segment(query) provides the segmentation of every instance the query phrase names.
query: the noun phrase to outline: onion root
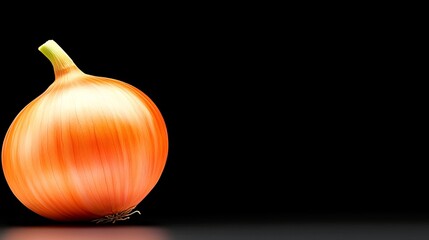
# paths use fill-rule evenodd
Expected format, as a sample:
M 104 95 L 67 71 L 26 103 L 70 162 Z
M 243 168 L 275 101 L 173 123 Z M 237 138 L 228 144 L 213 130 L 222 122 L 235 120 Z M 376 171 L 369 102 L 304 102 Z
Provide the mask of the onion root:
M 140 211 L 136 210 L 135 211 L 133 206 L 132 208 L 116 213 L 104 216 L 104 217 L 92 220 L 91 222 L 94 222 L 98 224 L 101 223 L 111 223 L 113 224 L 118 221 L 124 221 L 130 219 L 130 216 L 136 213 L 137 213 L 140 215 L 141 215 Z

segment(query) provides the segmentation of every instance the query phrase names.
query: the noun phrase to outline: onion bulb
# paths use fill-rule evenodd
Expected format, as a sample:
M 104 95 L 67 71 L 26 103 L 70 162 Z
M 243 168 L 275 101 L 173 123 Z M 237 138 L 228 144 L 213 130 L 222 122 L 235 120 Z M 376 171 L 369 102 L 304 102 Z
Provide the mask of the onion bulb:
M 2 148 L 2 167 L 8 185 L 16 198 L 30 210 L 46 218 L 58 221 L 77 221 L 114 222 L 127 219 L 134 213 L 141 213 L 135 208 L 149 193 L 155 186 L 159 180 L 166 164 L 168 149 L 168 136 L 165 122 L 157 106 L 147 95 L 137 88 L 120 80 L 86 74 L 80 70 L 63 49 L 54 40 L 49 40 L 37 49 L 49 59 L 53 66 L 55 80 L 45 91 L 22 109 L 12 122 L 5 136 Z

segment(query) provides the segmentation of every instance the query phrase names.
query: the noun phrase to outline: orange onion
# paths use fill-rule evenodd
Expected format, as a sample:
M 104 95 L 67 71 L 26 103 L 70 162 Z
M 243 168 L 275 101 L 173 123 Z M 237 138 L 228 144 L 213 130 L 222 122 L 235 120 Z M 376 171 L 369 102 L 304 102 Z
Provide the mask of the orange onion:
M 2 166 L 6 181 L 12 192 L 20 202 L 32 211 L 46 218 L 59 221 L 77 221 L 114 222 L 127 219 L 134 213 L 141 213 L 134 208 L 145 198 L 158 182 L 166 164 L 168 152 L 168 135 L 164 119 L 154 102 L 144 93 L 134 86 L 119 80 L 87 74 L 80 70 L 62 48 L 54 40 L 49 40 L 38 48 L 52 63 L 56 80 L 39 96 L 32 101 L 20 111 L 11 124 L 5 136 L 2 148 Z

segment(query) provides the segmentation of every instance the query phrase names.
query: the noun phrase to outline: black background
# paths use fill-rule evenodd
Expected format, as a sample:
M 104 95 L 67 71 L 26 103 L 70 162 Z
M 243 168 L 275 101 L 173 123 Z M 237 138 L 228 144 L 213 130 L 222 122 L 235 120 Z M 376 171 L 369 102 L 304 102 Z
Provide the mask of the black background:
M 383 28 L 339 17 L 331 19 L 323 14 L 313 18 L 298 14 L 292 15 L 255 6 L 196 6 L 165 6 L 157 10 L 137 8 L 133 11 L 112 7 L 113 11 L 81 9 L 70 14 L 63 14 L 59 11 L 43 20 L 37 16 L 21 23 L 2 21 L 1 54 L 1 133 L 3 137 L 14 118 L 22 108 L 46 89 L 54 79 L 52 65 L 36 48 L 49 39 L 55 40 L 85 73 L 119 79 L 132 84 L 147 94 L 157 105 L 165 118 L 169 134 L 170 147 L 166 168 L 157 186 L 138 207 L 142 214 L 122 224 L 170 223 L 212 221 L 284 221 L 315 218 L 328 219 L 333 216 L 350 217 L 382 216 L 387 218 L 404 217 L 423 217 L 428 214 L 427 173 L 424 163 L 427 159 L 427 136 L 424 132 L 422 117 L 426 109 L 417 107 L 422 103 L 419 87 L 412 87 L 405 71 L 397 68 L 391 42 L 383 34 Z M 58 224 L 30 212 L 13 196 L 2 176 L 0 183 L 0 223 L 5 224 Z

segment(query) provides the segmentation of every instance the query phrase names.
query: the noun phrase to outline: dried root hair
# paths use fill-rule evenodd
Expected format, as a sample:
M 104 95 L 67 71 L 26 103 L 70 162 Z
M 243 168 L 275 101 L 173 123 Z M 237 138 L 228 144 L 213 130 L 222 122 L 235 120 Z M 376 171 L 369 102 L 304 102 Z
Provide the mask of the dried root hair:
M 140 211 L 136 210 L 133 209 L 136 207 L 133 207 L 126 210 L 116 213 L 109 215 L 104 216 L 104 217 L 92 220 L 91 222 L 94 222 L 98 224 L 101 223 L 111 223 L 113 224 L 118 221 L 124 221 L 130 219 L 130 216 L 136 213 L 137 213 L 140 215 L 141 215 Z

